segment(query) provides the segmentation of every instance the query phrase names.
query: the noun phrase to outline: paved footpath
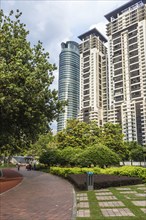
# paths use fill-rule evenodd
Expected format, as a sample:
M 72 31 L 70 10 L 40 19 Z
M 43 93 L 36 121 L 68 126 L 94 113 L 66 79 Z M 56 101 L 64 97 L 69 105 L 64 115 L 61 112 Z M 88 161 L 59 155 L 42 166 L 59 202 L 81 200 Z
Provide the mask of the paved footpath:
M 73 220 L 74 194 L 73 186 L 67 181 L 63 179 L 53 175 L 37 171 L 28 171 L 24 168 L 21 168 L 20 172 L 24 178 L 22 182 L 18 185 L 12 189 L 0 195 L 0 219 L 3 220 Z

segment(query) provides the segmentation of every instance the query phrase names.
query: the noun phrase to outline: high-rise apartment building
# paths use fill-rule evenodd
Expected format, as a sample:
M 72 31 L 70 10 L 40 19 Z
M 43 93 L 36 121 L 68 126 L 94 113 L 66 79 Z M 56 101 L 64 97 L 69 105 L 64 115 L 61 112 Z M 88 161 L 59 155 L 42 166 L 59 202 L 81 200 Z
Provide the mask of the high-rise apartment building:
M 107 115 L 108 101 L 107 97 L 108 91 L 107 81 L 108 83 L 107 72 L 107 49 L 104 44 L 107 40 L 105 38 L 96 28 L 93 29 L 79 36 L 79 39 L 82 41 L 79 47 L 80 49 L 80 109 L 78 117 L 79 120 L 86 122 L 88 122 L 92 120 L 96 121 L 99 126 L 100 126 L 104 125 L 102 124 L 107 121 Z
M 109 121 L 113 123 L 121 123 L 123 132 L 125 135 L 125 140 L 133 141 L 137 141 L 142 144 L 146 144 L 146 0 L 132 0 L 124 5 L 109 13 L 105 17 L 109 22 L 107 25 L 107 33 L 109 40 L 109 106 Z
M 62 50 L 59 57 L 59 100 L 64 100 L 68 101 L 68 105 L 65 107 L 65 111 L 64 112 L 59 114 L 58 122 L 57 127 L 57 131 L 60 131 L 66 127 L 66 123 L 67 119 L 70 119 L 77 118 L 79 107 L 79 81 L 80 75 L 79 70 L 80 66 L 79 49 L 78 45 L 76 42 L 72 41 L 67 41 L 69 42 L 63 43 L 61 45 Z

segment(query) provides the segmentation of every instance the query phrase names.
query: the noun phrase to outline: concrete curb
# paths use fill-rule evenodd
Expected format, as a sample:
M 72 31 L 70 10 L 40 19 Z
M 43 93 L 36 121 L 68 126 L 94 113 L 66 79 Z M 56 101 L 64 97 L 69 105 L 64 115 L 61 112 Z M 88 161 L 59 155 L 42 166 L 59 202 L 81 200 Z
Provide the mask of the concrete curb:
M 76 220 L 76 215 L 77 211 L 76 206 L 76 193 L 73 187 L 73 207 L 71 220 Z

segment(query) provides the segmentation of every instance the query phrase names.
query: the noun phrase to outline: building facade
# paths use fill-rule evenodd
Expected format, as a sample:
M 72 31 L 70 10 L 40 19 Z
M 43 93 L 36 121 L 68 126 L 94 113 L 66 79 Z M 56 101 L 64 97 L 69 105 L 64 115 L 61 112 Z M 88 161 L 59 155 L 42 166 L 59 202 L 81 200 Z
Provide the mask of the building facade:
M 125 140 L 132 141 L 137 141 L 141 144 L 146 144 L 146 0 L 139 1 L 133 0 L 115 10 L 109 13 L 105 16 L 108 21 L 107 28 L 107 33 L 109 44 L 109 107 L 108 118 L 110 122 L 115 123 L 121 123 L 123 132 L 125 135 Z
M 57 126 L 57 131 L 60 131 L 66 127 L 66 123 L 67 119 L 70 119 L 77 118 L 79 107 L 79 81 L 80 75 L 79 70 L 80 66 L 79 49 L 78 45 L 76 42 L 72 41 L 67 41 L 69 42 L 63 43 L 61 45 L 61 50 L 62 48 L 59 58 L 59 90 L 58 88 L 59 96 L 59 100 L 63 100 L 68 102 L 68 104 L 65 108 L 64 112 L 59 114 L 59 116 Z
M 80 121 L 89 122 L 92 120 L 96 121 L 99 126 L 102 126 L 104 122 L 107 122 L 107 117 L 108 101 L 107 97 L 108 91 L 107 81 L 108 83 L 107 72 L 107 49 L 104 44 L 107 40 L 105 38 L 96 28 L 93 29 L 79 36 L 79 39 L 82 41 L 79 47 L 80 49 L 80 108 L 78 118 Z

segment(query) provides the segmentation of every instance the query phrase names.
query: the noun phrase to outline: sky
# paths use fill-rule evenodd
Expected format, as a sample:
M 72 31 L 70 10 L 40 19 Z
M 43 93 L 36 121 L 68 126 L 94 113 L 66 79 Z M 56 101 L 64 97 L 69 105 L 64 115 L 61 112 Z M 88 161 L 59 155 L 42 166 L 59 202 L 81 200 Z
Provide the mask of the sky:
M 69 40 L 74 41 L 80 43 L 78 36 L 95 27 L 106 37 L 106 27 L 107 21 L 104 15 L 105 15 L 129 1 L 130 0 L 67 0 L 0 0 L 0 8 L 3 9 L 4 13 L 7 14 L 12 10 L 16 11 L 17 8 L 22 12 L 21 21 L 26 24 L 26 29 L 30 31 L 28 38 L 32 46 L 36 44 L 40 40 L 43 44 L 45 51 L 49 52 L 50 56 L 50 62 L 55 63 L 58 68 L 59 62 L 59 54 L 61 51 L 61 43 Z M 58 90 L 58 69 L 54 73 L 55 79 L 51 87 Z M 52 128 L 55 133 L 56 130 L 56 122 L 52 122 Z

